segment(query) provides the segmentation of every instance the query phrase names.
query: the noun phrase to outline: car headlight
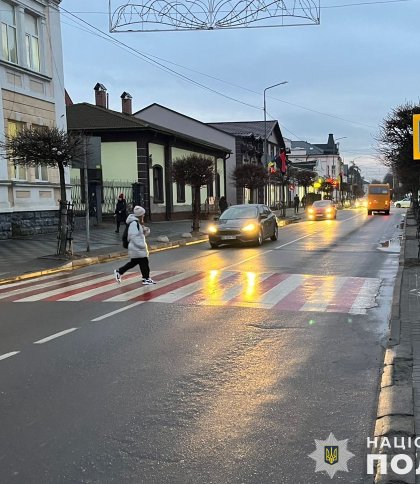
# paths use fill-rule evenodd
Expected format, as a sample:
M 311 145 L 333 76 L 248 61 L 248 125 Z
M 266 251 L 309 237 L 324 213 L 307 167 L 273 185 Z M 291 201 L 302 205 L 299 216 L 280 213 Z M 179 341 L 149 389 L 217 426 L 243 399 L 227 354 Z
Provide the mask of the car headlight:
M 308 212 L 309 214 L 313 214 L 314 213 L 314 209 L 310 208 L 309 207 Z
M 242 231 L 247 232 L 251 232 L 256 230 L 257 228 L 256 224 L 254 223 L 250 223 L 241 228 Z
M 214 234 L 218 232 L 218 227 L 214 225 L 210 225 L 208 228 L 208 232 L 212 234 Z
M 326 210 L 326 214 L 327 212 L 328 214 L 332 212 L 332 208 L 327 208 Z

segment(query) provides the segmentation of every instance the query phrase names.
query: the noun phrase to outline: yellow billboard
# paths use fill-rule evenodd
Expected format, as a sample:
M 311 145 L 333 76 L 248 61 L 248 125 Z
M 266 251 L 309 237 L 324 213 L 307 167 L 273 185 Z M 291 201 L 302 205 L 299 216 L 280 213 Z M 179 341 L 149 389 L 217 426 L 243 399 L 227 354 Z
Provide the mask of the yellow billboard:
M 420 160 L 420 114 L 414 114 L 413 117 L 413 156 L 414 160 Z

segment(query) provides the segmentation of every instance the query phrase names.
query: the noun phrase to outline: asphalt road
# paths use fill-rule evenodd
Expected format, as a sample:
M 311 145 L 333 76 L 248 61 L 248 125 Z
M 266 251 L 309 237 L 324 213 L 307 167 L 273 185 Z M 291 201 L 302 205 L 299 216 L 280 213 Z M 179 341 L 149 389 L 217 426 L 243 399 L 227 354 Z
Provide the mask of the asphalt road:
M 376 412 L 379 380 L 395 275 L 398 267 L 398 253 L 378 249 L 378 243 L 399 234 L 396 227 L 404 210 L 396 210 L 389 216 L 368 216 L 362 211 L 340 211 L 337 221 L 304 222 L 281 229 L 278 242 L 266 241 L 261 247 L 223 248 L 211 251 L 206 243 L 152 254 L 150 264 L 157 286 L 141 288 L 137 273 L 126 274 L 120 287 L 113 282 L 112 271 L 119 263 L 92 266 L 83 270 L 0 287 L 0 482 L 26 484 L 93 483 L 277 483 L 372 482 L 366 474 L 366 438 L 372 434 Z M 315 450 L 315 440 L 325 440 L 331 432 L 339 440 L 348 439 L 348 448 L 355 456 L 348 461 L 349 472 L 338 471 L 333 480 L 324 472 L 315 472 L 315 461 L 307 456 Z

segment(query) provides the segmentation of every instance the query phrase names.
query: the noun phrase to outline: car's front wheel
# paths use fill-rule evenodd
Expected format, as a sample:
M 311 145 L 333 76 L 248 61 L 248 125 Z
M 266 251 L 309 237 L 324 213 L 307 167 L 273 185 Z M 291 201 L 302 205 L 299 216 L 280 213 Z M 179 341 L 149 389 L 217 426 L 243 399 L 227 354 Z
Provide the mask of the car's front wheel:
M 261 246 L 263 242 L 263 235 L 262 230 L 261 228 L 258 234 L 258 236 L 256 240 L 256 244 L 257 246 Z
M 397 203 L 396 206 L 397 208 L 401 208 L 401 204 L 399 203 Z
M 273 241 L 277 241 L 278 239 L 278 226 L 276 225 L 274 229 L 273 235 L 269 238 Z
M 219 246 L 219 244 L 213 242 L 209 242 L 211 249 L 217 249 Z

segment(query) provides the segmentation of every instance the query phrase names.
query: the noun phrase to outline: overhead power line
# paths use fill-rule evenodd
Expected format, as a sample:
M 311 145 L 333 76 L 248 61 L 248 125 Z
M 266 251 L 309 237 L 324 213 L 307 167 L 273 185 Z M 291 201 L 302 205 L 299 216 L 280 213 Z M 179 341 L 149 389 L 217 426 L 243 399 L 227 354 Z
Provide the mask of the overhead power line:
M 227 95 L 215 89 L 209 87 L 162 64 L 163 62 L 177 67 L 206 77 L 231 86 L 254 94 L 261 95 L 261 92 L 227 81 L 203 72 L 199 71 L 152 54 L 142 52 L 120 41 L 69 11 L 60 6 L 60 9 L 65 12 L 65 16 L 76 23 L 77 27 L 84 31 L 116 45 L 125 50 L 140 58 L 144 61 L 179 77 L 202 88 L 231 100 L 255 109 L 261 110 L 262 108 Z M 327 113 L 271 96 L 266 96 L 273 100 L 317 114 L 346 122 L 354 125 L 366 127 L 370 129 L 376 129 L 376 126 L 374 126 L 344 118 L 335 114 Z M 70 17 L 76 18 L 80 22 L 82 22 L 94 31 L 82 26 Z M 391 0 L 394 1 L 403 1 L 401 0 Z M 402 0 L 405 1 L 413 1 L 411 0 Z

